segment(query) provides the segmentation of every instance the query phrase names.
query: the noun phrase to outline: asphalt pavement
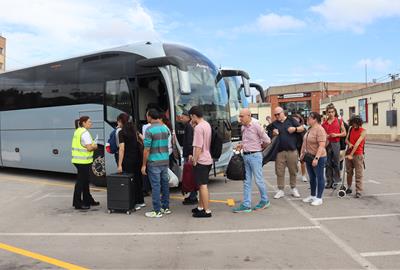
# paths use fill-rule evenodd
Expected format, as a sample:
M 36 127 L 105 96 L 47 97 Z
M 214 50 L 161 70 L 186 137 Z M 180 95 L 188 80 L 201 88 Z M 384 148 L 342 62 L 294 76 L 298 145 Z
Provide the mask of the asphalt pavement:
M 144 211 L 150 209 L 151 199 L 146 197 L 147 207 L 130 215 L 119 213 L 107 214 L 106 193 L 103 188 L 92 188 L 92 195 L 102 204 L 87 211 L 78 211 L 72 208 L 73 175 L 39 172 L 4 168 L 0 169 L 0 269 L 223 269 L 400 269 L 400 168 L 399 164 L 400 152 L 397 147 L 367 144 L 366 151 L 365 192 L 361 200 L 350 196 L 340 198 L 330 190 L 325 190 L 323 206 L 314 207 L 290 196 L 288 187 L 286 187 L 286 196 L 278 200 L 273 199 L 276 184 L 273 163 L 263 167 L 271 201 L 270 208 L 250 213 L 232 213 L 229 203 L 232 199 L 238 204 L 242 197 L 242 182 L 227 181 L 221 178 L 213 179 L 209 187 L 211 193 L 213 217 L 209 219 L 195 219 L 191 217 L 191 206 L 182 205 L 179 190 L 173 188 L 171 204 L 172 214 L 159 219 L 149 219 L 144 216 Z M 308 183 L 301 182 L 299 176 L 297 184 L 303 198 L 309 195 Z M 259 198 L 257 190 L 253 184 L 253 204 L 257 203 Z

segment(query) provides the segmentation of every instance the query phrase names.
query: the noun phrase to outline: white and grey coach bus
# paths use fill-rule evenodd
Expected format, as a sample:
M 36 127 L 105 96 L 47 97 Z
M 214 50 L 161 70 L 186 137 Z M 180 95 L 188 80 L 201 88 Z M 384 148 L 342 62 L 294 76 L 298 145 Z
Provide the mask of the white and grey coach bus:
M 98 138 L 99 149 L 95 153 L 95 157 L 92 169 L 92 182 L 97 185 L 105 185 L 105 175 L 116 172 L 116 166 L 113 155 L 105 154 L 104 147 L 110 133 L 115 126 L 118 114 L 125 112 L 131 115 L 140 129 L 145 122 L 145 112 L 149 104 L 155 104 L 167 113 L 174 129 L 178 126 L 175 120 L 177 115 L 195 105 L 202 106 L 206 119 L 220 133 L 224 140 L 223 154 L 216 164 L 216 172 L 223 172 L 231 156 L 231 130 L 228 93 L 223 78 L 230 75 L 222 76 L 220 72 L 210 60 L 196 50 L 180 45 L 161 43 L 143 42 L 111 49 L 87 55 L 0 74 L 0 166 L 71 173 L 76 172 L 71 163 L 71 140 L 74 130 L 74 120 L 83 115 L 88 115 L 93 120 L 92 136 Z M 250 94 L 248 78 L 237 73 L 242 79 L 242 84 L 246 93 Z

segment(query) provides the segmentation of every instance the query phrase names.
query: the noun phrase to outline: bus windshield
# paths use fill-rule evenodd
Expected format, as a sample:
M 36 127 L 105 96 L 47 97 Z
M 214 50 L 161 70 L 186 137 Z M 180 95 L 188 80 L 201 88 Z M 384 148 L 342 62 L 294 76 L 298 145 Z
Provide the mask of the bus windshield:
M 193 106 L 202 106 L 206 120 L 217 119 L 228 119 L 228 113 L 226 108 L 226 104 L 228 100 L 225 85 L 222 80 L 216 84 L 216 79 L 217 71 L 210 68 L 211 67 L 200 65 L 196 66 L 189 66 L 189 70 L 191 85 L 191 94 L 187 95 L 181 95 L 178 88 L 175 86 L 175 97 L 176 113 L 179 114 L 184 110 L 189 110 Z
M 181 57 L 187 64 L 189 71 L 191 87 L 191 93 L 187 95 L 183 95 L 179 92 L 177 73 L 175 67 L 171 67 L 171 74 L 174 87 L 174 96 L 177 115 L 181 114 L 183 110 L 189 110 L 193 106 L 201 106 L 204 112 L 205 119 L 208 121 L 228 120 L 229 116 L 228 109 L 226 105 L 228 101 L 228 96 L 225 84 L 221 79 L 217 84 L 216 79 L 218 72 L 217 68 L 214 65 L 209 59 L 195 50 L 183 46 L 168 44 L 164 44 L 164 48 L 167 55 L 173 55 Z

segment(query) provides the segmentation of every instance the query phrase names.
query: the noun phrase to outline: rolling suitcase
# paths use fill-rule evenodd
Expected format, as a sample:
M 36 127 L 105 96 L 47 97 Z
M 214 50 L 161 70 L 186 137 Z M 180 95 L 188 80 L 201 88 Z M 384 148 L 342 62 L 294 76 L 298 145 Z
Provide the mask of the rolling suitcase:
M 134 183 L 135 179 L 134 180 L 133 174 L 114 174 L 107 176 L 107 207 L 110 214 L 115 211 L 125 211 L 129 216 L 134 208 L 135 203 L 134 192 L 134 187 L 135 187 Z

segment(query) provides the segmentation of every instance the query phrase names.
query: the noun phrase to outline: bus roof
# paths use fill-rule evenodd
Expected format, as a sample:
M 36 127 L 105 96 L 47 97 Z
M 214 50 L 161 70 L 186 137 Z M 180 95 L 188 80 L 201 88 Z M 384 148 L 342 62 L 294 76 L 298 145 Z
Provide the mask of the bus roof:
M 39 66 L 47 65 L 52 64 L 56 64 L 62 61 L 75 59 L 85 57 L 90 57 L 90 56 L 108 52 L 123 52 L 134 53 L 142 56 L 146 58 L 160 57 L 165 56 L 165 52 L 163 47 L 163 43 L 158 41 L 154 42 L 150 41 L 140 41 L 142 42 L 137 42 L 125 45 L 112 48 L 89 53 L 82 55 L 76 56 L 49 62 L 37 64 L 30 66 L 12 70 L 7 70 L 6 72 L 0 73 L 0 75 L 5 74 L 16 71 L 21 70 L 27 69 Z

